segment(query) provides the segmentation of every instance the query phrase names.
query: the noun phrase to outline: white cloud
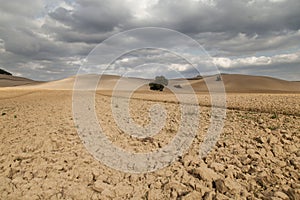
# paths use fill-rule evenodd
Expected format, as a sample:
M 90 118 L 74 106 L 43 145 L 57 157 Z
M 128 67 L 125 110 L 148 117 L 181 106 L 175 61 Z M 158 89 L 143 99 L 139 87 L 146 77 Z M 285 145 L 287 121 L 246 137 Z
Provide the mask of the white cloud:
M 192 66 L 188 64 L 179 64 L 173 63 L 170 65 L 170 69 L 181 72 L 183 72 L 187 70 Z
M 232 66 L 232 60 L 228 58 L 224 57 L 220 57 L 218 58 L 213 58 L 213 61 L 216 66 L 220 66 L 226 68 L 228 68 Z
M 282 54 L 271 56 L 261 56 L 255 57 L 255 56 L 240 58 L 234 58 L 218 57 L 214 57 L 213 60 L 214 64 L 220 67 L 227 68 L 232 68 L 250 66 L 263 66 L 268 65 L 287 64 L 300 62 L 300 50 L 299 52 L 288 54 Z
M 272 61 L 276 62 L 277 63 L 283 63 L 287 62 L 288 63 L 299 62 L 300 60 L 300 52 L 296 52 L 298 53 L 286 54 L 276 55 L 274 56 Z

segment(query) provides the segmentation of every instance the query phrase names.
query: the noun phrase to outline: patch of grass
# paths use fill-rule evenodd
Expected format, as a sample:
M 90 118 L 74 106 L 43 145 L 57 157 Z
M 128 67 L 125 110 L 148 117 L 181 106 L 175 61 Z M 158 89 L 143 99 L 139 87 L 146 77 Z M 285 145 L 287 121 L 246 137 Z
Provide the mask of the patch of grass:
M 271 119 L 278 119 L 278 115 L 277 112 L 274 112 L 272 116 L 271 115 Z
M 268 128 L 273 131 L 279 128 L 278 126 L 269 126 Z
M 14 115 L 15 120 L 17 117 L 17 115 Z

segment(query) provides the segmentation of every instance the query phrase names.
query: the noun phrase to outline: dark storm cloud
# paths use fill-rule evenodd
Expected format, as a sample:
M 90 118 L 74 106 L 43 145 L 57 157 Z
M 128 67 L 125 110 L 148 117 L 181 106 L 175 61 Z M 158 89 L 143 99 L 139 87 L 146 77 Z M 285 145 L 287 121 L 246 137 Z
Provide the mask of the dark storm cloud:
M 126 3 L 122 1 L 114 0 L 104 0 L 100 1 L 92 0 L 80 0 L 76 2 L 76 7 L 74 10 L 70 10 L 63 8 L 59 7 L 54 11 L 49 13 L 49 16 L 54 20 L 54 24 L 57 22 L 61 23 L 64 26 L 57 26 L 52 24 L 46 24 L 43 26 L 51 32 L 54 32 L 55 36 L 58 40 L 69 42 L 76 42 L 97 43 L 101 42 L 105 39 L 113 34 L 118 32 L 122 30 L 128 26 L 128 21 L 130 21 L 132 17 L 130 10 L 126 7 Z
M 200 42 L 208 51 L 213 50 L 217 50 L 217 52 L 211 54 L 215 56 L 241 56 L 257 54 L 257 53 L 271 51 L 275 52 L 278 51 L 292 49 L 296 49 L 300 47 L 299 43 L 300 37 L 300 30 L 296 31 L 289 31 L 273 32 L 268 34 L 248 36 L 244 33 L 240 33 L 232 35 L 227 33 L 203 33 L 193 37 Z
M 87 55 L 88 53 L 94 46 L 83 43 L 70 43 L 54 40 L 42 27 L 47 21 L 43 15 L 46 11 L 44 9 L 45 5 L 39 0 L 28 0 L 24 5 L 24 1 L 1 1 L 0 12 L 0 37 L 1 41 L 0 52 L 0 68 L 4 68 L 16 75 L 23 76 L 34 79 L 39 80 L 57 79 L 73 75 L 78 69 L 78 65 L 72 63 L 72 61 L 78 59 Z
M 298 31 L 300 27 L 300 1 L 296 0 L 282 1 L 268 1 L 264 0 L 252 1 L 229 0 L 205 1 L 193 1 L 161 0 L 145 9 L 148 15 L 141 18 L 134 17 L 134 9 L 130 8 L 134 4 L 127 4 L 122 1 L 90 1 L 77 1 L 77 5 L 72 11 L 64 8 L 58 8 L 48 15 L 65 26 L 52 26 L 50 23 L 45 25 L 50 32 L 54 32 L 58 40 L 69 42 L 75 42 L 98 43 L 112 35 L 120 31 L 138 27 L 153 26 L 170 28 L 179 31 L 199 40 L 202 44 L 206 44 L 208 49 L 212 47 L 220 49 L 224 54 L 233 52 L 244 53 L 250 53 L 261 50 L 281 48 L 285 46 L 294 45 L 299 36 Z M 277 39 L 272 41 L 273 37 Z
M 203 3 L 204 1 L 191 1 L 169 0 L 161 0 L 151 8 L 152 17 L 149 23 L 155 25 L 160 25 L 169 27 L 185 33 L 214 32 L 228 32 L 254 34 L 258 33 L 260 34 L 268 32 L 284 30 L 284 29 L 293 30 L 298 30 L 300 27 L 300 21 L 298 20 L 300 17 L 300 1 L 296 0 L 282 1 L 275 2 L 266 0 L 256 1 L 248 0 L 244 1 L 238 0 L 227 0 L 205 1 L 212 3 Z
M 106 32 L 111 31 L 117 27 L 121 27 L 131 16 L 130 12 L 126 8 L 122 1 L 108 0 L 104 0 L 100 1 L 77 1 L 77 9 L 73 11 L 68 10 L 63 8 L 58 8 L 53 12 L 48 15 L 58 21 L 69 27 L 71 27 L 76 31 L 88 33 L 93 33 Z

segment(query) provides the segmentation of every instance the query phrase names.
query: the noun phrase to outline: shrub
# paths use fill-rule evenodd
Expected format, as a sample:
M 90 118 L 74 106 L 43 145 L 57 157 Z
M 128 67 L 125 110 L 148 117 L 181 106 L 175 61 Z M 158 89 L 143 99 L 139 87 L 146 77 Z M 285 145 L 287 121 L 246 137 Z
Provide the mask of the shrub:
M 156 90 L 163 91 L 164 87 L 164 85 L 152 82 L 153 83 L 149 83 L 150 89 L 151 90 Z
M 168 85 L 168 79 L 167 79 L 163 76 L 156 76 L 155 79 L 154 83 L 155 81 L 155 83 L 160 84 L 166 86 Z
M 150 90 L 156 90 L 163 91 L 164 87 L 167 86 L 169 81 L 163 76 L 156 76 L 154 82 L 149 83 Z

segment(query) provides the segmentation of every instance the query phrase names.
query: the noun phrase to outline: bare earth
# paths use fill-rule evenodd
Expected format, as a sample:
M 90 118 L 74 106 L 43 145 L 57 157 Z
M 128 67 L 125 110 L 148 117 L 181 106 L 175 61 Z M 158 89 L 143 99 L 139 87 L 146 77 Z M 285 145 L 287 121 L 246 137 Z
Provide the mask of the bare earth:
M 131 174 L 118 171 L 108 167 L 96 160 L 85 148 L 77 133 L 72 114 L 72 91 L 54 87 L 56 83 L 50 83 L 54 88 L 50 89 L 40 85 L 23 87 L 0 89 L 0 158 L 0 199 L 273 199 L 300 199 L 300 93 L 295 92 L 283 93 L 251 93 L 243 92 L 227 94 L 227 114 L 223 131 L 215 147 L 206 158 L 200 159 L 198 155 L 200 145 L 209 125 L 211 112 L 209 94 L 197 91 L 201 113 L 200 128 L 191 146 L 185 155 L 167 167 L 154 172 L 142 174 Z M 166 123 L 162 131 L 151 139 L 140 139 L 134 138 L 119 130 L 112 116 L 110 91 L 108 87 L 97 92 L 95 101 L 97 116 L 104 131 L 113 144 L 129 151 L 138 152 L 148 152 L 164 146 L 169 143 L 176 133 L 180 122 L 180 116 L 179 107 L 173 94 L 169 92 L 156 92 L 145 90 L 141 90 L 135 93 L 130 103 L 131 114 L 135 122 L 143 126 L 147 125 L 150 121 L 148 111 L 151 105 L 158 103 L 165 107 L 168 113 Z

